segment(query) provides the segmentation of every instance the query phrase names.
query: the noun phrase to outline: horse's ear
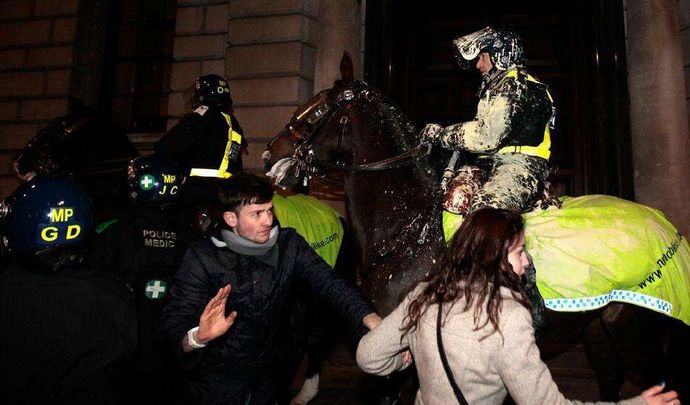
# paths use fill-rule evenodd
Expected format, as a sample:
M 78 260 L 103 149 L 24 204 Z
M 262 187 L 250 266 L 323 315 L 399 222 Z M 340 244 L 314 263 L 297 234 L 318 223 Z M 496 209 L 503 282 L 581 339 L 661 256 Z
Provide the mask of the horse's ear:
M 354 76 L 352 59 L 349 53 L 345 49 L 340 63 L 340 68 L 342 80 L 346 83 L 350 83 L 354 81 Z

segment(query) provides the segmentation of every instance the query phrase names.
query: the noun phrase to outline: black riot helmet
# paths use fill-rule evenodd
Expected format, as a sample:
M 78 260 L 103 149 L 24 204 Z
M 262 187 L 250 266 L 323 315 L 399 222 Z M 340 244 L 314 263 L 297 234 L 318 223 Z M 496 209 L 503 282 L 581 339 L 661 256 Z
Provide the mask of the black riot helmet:
M 33 255 L 62 248 L 82 247 L 91 229 L 91 201 L 85 190 L 74 181 L 58 178 L 38 177 L 19 186 L 14 193 L 5 199 L 0 208 L 5 235 L 2 241 L 11 252 L 21 255 Z
M 194 85 L 194 94 L 195 102 L 193 107 L 195 108 L 202 105 L 210 107 L 216 107 L 221 109 L 224 111 L 228 111 L 232 106 L 232 102 L 229 85 L 226 79 L 216 74 L 209 74 L 197 78 Z
M 495 29 L 491 27 L 487 27 L 483 29 L 461 37 L 453 41 L 455 52 L 455 58 L 462 69 L 470 69 L 472 66 L 472 61 L 482 52 L 488 52 L 495 67 L 500 70 L 507 70 L 518 67 L 524 67 L 525 61 L 524 52 L 521 38 L 515 32 L 505 29 Z
M 160 205 L 164 205 L 176 202 L 179 198 L 181 185 L 184 181 L 184 174 L 177 165 L 163 158 L 152 155 L 142 157 L 138 157 L 129 161 L 128 172 L 128 188 L 130 201 L 136 204 L 153 203 Z

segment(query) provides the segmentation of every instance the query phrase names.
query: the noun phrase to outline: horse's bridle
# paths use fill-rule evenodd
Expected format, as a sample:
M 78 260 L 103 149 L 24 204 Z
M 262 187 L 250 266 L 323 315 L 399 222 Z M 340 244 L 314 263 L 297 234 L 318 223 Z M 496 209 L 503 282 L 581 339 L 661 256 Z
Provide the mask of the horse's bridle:
M 431 145 L 421 144 L 399 155 L 370 163 L 351 165 L 339 160 L 334 163 L 324 162 L 316 158 L 313 145 L 322 127 L 332 120 L 336 112 L 344 106 L 349 110 L 353 99 L 359 96 L 368 97 L 369 90 L 361 90 L 357 96 L 353 90 L 348 89 L 343 91 L 334 98 L 330 97 L 323 92 L 318 97 L 317 102 L 305 106 L 296 112 L 291 121 L 284 130 L 288 132 L 297 143 L 295 150 L 292 157 L 297 163 L 297 176 L 303 171 L 308 174 L 323 178 L 332 170 L 353 172 L 358 171 L 380 171 L 394 169 L 411 165 L 415 160 L 427 155 L 430 151 Z M 339 134 L 337 150 L 339 156 L 343 140 L 351 131 L 351 118 L 347 115 L 342 115 L 338 124 L 342 127 Z M 296 129 L 296 125 L 305 121 L 313 127 L 307 139 Z M 266 146 L 270 148 L 275 139 Z
M 371 172 L 388 170 L 408 166 L 430 153 L 431 145 L 422 143 L 415 147 L 399 155 L 365 164 L 348 165 L 339 160 L 335 164 L 320 161 L 315 155 L 313 145 L 321 129 L 335 116 L 335 112 L 344 107 L 350 109 L 348 105 L 357 97 L 369 97 L 369 89 L 359 89 L 357 94 L 351 89 L 343 90 L 336 98 L 329 97 L 323 92 L 316 96 L 316 102 L 306 105 L 297 111 L 290 122 L 283 131 L 287 131 L 297 143 L 292 157 L 297 163 L 296 177 L 300 176 L 301 172 L 305 172 L 307 177 L 316 176 L 320 179 L 335 183 L 340 182 L 326 178 L 328 172 L 332 170 L 355 172 Z M 429 216 L 419 213 L 415 218 L 395 233 L 396 237 L 392 240 L 387 241 L 376 247 L 377 255 L 376 260 L 381 260 L 394 250 L 410 235 L 420 231 L 415 243 L 422 245 L 426 242 L 430 227 L 428 222 Z M 339 156 L 343 140 L 351 132 L 351 120 L 349 115 L 341 115 L 338 123 L 341 127 L 337 145 L 337 156 Z M 305 121 L 312 127 L 306 139 L 295 127 Z M 281 137 L 282 133 L 268 144 L 267 148 L 270 149 L 272 144 Z M 431 204 L 432 208 L 438 205 L 436 200 Z

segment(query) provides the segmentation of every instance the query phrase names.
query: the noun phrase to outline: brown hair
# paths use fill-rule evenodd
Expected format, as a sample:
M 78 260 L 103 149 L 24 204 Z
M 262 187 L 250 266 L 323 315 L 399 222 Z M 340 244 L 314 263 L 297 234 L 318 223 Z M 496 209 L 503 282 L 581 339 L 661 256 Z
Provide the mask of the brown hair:
M 220 181 L 218 191 L 218 201 L 221 215 L 225 212 L 231 211 L 238 214 L 242 206 L 254 204 L 264 204 L 270 202 L 273 197 L 273 191 L 271 183 L 266 179 L 253 174 L 243 172 L 239 172 L 231 177 L 229 180 Z
M 489 335 L 499 330 L 498 318 L 502 302 L 500 287 L 508 287 L 517 301 L 529 309 L 529 304 L 520 277 L 514 273 L 507 259 L 508 253 L 524 232 L 524 225 L 520 214 L 505 209 L 483 208 L 472 213 L 465 219 L 453 238 L 438 267 L 419 283 L 426 283 L 421 292 L 410 304 L 403 329 L 404 334 L 415 330 L 421 318 L 431 305 L 441 303 L 451 303 L 447 310 L 464 298 L 464 311 L 474 307 L 473 317 L 476 331 L 490 322 L 494 329 Z M 485 310 L 487 315 L 485 322 L 479 326 L 480 317 Z

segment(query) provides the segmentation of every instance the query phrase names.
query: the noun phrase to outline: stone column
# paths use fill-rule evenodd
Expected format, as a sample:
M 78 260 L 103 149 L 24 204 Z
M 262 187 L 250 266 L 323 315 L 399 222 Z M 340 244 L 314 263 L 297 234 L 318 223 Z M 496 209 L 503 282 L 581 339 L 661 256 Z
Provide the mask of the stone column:
M 675 0 L 636 0 L 627 2 L 627 17 L 628 43 L 627 52 L 630 100 L 630 116 L 636 201 L 657 208 L 664 212 L 686 237 L 690 236 L 690 144 L 683 66 L 683 51 L 679 34 L 679 23 L 677 17 L 677 5 Z
M 230 19 L 228 27 L 228 48 L 226 54 L 226 72 L 229 79 L 236 115 L 244 130 L 249 143 L 248 154 L 243 160 L 245 170 L 259 174 L 264 173 L 261 155 L 267 142 L 288 123 L 294 111 L 311 98 L 314 90 L 315 51 L 317 40 L 318 12 L 319 8 L 318 0 L 244 0 L 230 2 Z
M 362 2 L 350 0 L 322 0 L 320 5 L 319 24 L 319 35 L 316 60 L 314 91 L 317 92 L 323 89 L 332 87 L 334 81 L 341 77 L 339 68 L 344 49 L 349 52 L 353 61 L 355 79 L 363 80 L 363 64 L 361 50 Z
M 227 50 L 227 35 L 230 5 L 227 1 L 205 0 L 178 0 L 177 16 L 173 51 L 174 61 L 172 68 L 170 83 L 170 93 L 168 107 L 168 118 L 167 128 L 174 126 L 185 113 L 186 96 L 185 91 L 189 89 L 196 77 L 208 74 L 215 74 L 226 76 L 225 58 Z

